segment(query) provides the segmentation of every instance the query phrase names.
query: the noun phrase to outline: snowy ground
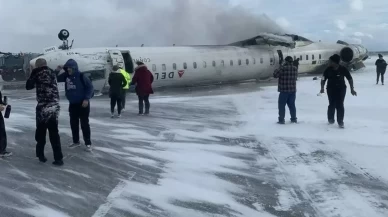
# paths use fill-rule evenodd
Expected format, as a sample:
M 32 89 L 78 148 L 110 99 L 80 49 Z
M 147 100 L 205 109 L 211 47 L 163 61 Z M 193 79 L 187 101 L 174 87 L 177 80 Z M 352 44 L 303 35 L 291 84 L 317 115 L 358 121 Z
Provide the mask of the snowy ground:
M 122 119 L 109 119 L 108 98 L 94 98 L 92 104 L 91 124 L 93 141 L 95 146 L 93 153 L 84 152 L 82 148 L 72 149 L 66 147 L 71 142 L 66 100 L 62 104 L 60 130 L 66 165 L 61 168 L 53 167 L 49 162 L 40 165 L 35 158 L 34 123 L 35 102 L 34 92 L 4 90 L 2 95 L 8 95 L 13 107 L 11 118 L 6 121 L 10 151 L 14 151 L 14 156 L 0 161 L 2 173 L 0 177 L 0 216 L 15 217 L 37 216 L 42 217 L 87 217 L 133 216 L 138 217 L 194 217 L 198 216 L 253 217 L 259 216 L 306 217 L 388 217 L 388 133 L 388 105 L 384 99 L 388 98 L 388 86 L 375 85 L 374 58 L 368 62 L 367 69 L 353 74 L 358 98 L 348 94 L 345 103 L 345 129 L 327 125 L 326 112 L 328 101 L 326 95 L 316 96 L 320 89 L 319 82 L 305 77 L 298 82 L 297 105 L 299 124 L 277 125 L 277 87 L 273 86 L 260 88 L 255 84 L 238 85 L 219 88 L 213 91 L 205 90 L 188 93 L 163 93 L 152 96 L 151 117 L 139 117 L 135 115 L 137 106 L 133 96 Z M 47 158 L 53 160 L 49 141 L 46 148 Z

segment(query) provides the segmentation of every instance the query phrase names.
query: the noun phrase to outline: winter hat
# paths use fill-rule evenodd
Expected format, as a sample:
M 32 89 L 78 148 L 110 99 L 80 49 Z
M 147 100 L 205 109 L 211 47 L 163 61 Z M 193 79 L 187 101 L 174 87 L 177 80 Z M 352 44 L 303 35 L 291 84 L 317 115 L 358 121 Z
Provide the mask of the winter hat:
M 287 56 L 285 59 L 286 62 L 293 62 L 293 58 L 291 56 Z
M 338 64 L 340 63 L 340 59 L 341 59 L 339 55 L 337 54 L 333 54 L 335 55 L 332 55 L 329 59 L 335 63 Z
M 116 66 L 113 66 L 112 70 L 115 71 L 119 70 L 119 66 L 115 65 Z
M 139 65 L 144 65 L 144 63 L 140 61 L 136 61 L 136 63 L 139 67 Z
M 378 54 L 379 57 L 383 57 L 382 54 Z

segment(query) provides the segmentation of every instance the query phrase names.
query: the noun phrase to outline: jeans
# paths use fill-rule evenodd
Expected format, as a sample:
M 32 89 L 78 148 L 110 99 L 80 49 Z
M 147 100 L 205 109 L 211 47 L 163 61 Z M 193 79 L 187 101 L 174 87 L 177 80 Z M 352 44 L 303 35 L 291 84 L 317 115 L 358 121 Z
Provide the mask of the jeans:
M 139 114 L 143 114 L 143 101 L 145 104 L 145 114 L 149 114 L 150 104 L 149 99 L 149 95 L 144 95 L 142 96 L 138 95 L 139 105 Z
M 287 103 L 288 109 L 289 107 L 291 117 L 291 121 L 295 122 L 297 121 L 296 112 L 295 99 L 296 101 L 296 92 L 280 92 L 278 100 L 279 118 L 279 122 L 284 122 L 285 120 L 285 107 Z
M 74 143 L 79 143 L 79 126 L 81 122 L 81 127 L 85 144 L 86 145 L 91 145 L 91 132 L 89 123 L 90 103 L 90 101 L 88 105 L 88 106 L 84 108 L 81 103 L 70 104 L 69 107 L 70 123 L 72 132 L 73 142 Z
M 334 120 L 335 111 L 337 110 L 337 120 L 338 124 L 343 124 L 345 110 L 344 109 L 344 101 L 346 94 L 346 87 L 344 88 L 333 88 L 327 89 L 327 93 L 329 102 L 328 110 L 327 113 L 328 121 L 332 123 L 336 120 Z

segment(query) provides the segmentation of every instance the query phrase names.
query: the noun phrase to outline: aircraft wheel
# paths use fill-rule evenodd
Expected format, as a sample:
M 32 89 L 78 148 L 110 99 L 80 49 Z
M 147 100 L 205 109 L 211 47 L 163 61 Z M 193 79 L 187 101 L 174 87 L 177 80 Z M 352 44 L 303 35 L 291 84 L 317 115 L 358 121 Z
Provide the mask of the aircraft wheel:
M 61 40 L 67 40 L 67 39 L 70 35 L 69 31 L 65 29 L 62 29 L 58 34 L 58 38 Z

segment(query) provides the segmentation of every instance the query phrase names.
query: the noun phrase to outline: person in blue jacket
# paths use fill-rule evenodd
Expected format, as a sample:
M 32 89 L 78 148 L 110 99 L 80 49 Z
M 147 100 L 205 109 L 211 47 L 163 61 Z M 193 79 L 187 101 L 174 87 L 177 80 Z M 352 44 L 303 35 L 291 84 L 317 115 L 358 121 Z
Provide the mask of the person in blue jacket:
M 92 83 L 89 78 L 79 71 L 77 62 L 73 59 L 69 59 L 64 66 L 58 66 L 56 70 L 58 82 L 65 82 L 65 89 L 66 97 L 69 102 L 69 106 L 70 124 L 71 126 L 73 143 L 68 147 L 72 148 L 80 146 L 79 135 L 79 125 L 81 122 L 81 127 L 85 144 L 88 150 L 91 151 L 91 132 L 89 122 L 90 104 L 90 100 L 93 96 L 94 90 Z M 62 69 L 66 72 L 59 74 Z

